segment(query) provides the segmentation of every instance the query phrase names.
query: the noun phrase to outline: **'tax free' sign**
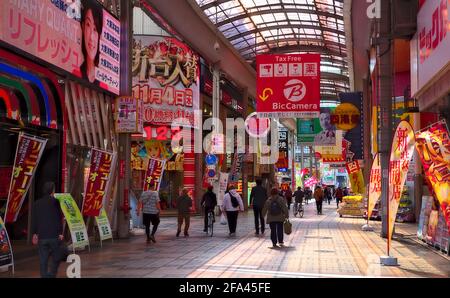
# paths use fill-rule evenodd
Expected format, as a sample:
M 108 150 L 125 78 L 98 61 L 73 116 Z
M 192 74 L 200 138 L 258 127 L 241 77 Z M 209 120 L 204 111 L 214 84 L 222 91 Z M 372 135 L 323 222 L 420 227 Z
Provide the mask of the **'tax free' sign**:
M 291 55 L 257 55 L 257 109 L 258 117 L 267 118 L 311 118 L 318 117 L 320 113 L 320 54 L 295 54 Z

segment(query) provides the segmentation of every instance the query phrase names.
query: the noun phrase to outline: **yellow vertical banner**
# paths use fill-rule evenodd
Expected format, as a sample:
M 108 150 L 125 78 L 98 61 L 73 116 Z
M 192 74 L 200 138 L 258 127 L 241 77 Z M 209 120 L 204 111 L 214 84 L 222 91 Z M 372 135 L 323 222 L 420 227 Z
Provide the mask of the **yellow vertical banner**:
M 354 161 L 352 162 L 346 164 L 346 165 L 353 193 L 365 195 L 365 187 L 364 178 L 360 167 L 358 161 Z
M 377 202 L 381 196 L 381 165 L 380 161 L 379 154 L 376 154 L 375 158 L 372 165 L 370 175 L 369 191 L 368 202 L 368 219 L 370 219 L 373 210 Z
M 392 236 L 393 229 L 403 188 L 406 180 L 410 162 L 414 151 L 415 137 L 413 129 L 409 122 L 405 121 L 401 121 L 398 126 L 395 132 L 392 143 L 389 168 L 389 181 L 388 212 L 388 254 L 389 256 L 390 243 Z

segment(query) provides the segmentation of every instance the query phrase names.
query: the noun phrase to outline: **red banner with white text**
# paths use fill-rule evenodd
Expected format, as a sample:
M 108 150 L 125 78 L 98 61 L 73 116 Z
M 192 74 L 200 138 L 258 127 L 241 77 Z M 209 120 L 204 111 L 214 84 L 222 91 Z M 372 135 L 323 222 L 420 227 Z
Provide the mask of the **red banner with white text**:
M 164 160 L 157 159 L 153 158 L 149 158 L 148 164 L 145 176 L 143 190 L 144 191 L 152 190 L 153 191 L 159 191 L 160 186 L 165 167 L 166 161 Z

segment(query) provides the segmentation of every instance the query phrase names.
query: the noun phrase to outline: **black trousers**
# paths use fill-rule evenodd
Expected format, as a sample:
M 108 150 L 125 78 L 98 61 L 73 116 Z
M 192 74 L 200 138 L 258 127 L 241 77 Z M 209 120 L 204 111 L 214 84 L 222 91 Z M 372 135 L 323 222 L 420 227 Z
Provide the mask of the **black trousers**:
M 255 229 L 258 234 L 261 229 L 262 234 L 265 230 L 265 222 L 264 218 L 262 214 L 262 207 L 254 206 L 253 207 L 255 224 Z
M 321 201 L 316 201 L 317 212 L 321 214 L 322 212 L 322 208 L 323 200 L 319 200 Z
M 283 244 L 283 222 L 272 222 L 269 224 L 271 231 L 271 238 L 273 245 L 276 245 L 278 240 L 278 243 Z
M 151 235 L 154 236 L 157 230 L 159 223 L 160 223 L 159 214 L 151 214 L 143 213 L 143 223 L 145 227 L 147 237 L 150 237 L 150 222 L 153 226 Z
M 213 212 L 214 215 L 214 208 L 205 208 L 204 226 L 204 230 L 207 230 L 208 224 L 208 216 L 209 212 Z
M 57 273 L 60 262 L 57 258 L 59 246 L 59 239 L 40 239 L 38 242 L 38 249 L 40 261 L 40 273 L 42 278 L 56 278 Z M 50 270 L 48 270 L 49 260 L 50 256 L 52 259 L 50 266 Z
M 230 233 L 234 233 L 236 232 L 237 222 L 238 215 L 239 211 L 226 211 L 228 223 Z

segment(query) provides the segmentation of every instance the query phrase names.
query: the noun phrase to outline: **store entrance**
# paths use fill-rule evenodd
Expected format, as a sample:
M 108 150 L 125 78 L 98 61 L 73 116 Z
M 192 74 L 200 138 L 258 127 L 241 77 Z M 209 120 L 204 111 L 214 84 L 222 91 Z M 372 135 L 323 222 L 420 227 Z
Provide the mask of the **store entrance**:
M 46 181 L 53 181 L 56 186 L 56 190 L 60 192 L 62 167 L 61 162 L 61 155 L 62 151 L 61 144 L 61 132 L 41 127 L 22 127 L 7 120 L 4 122 L 0 122 L 0 216 L 4 218 L 11 178 L 17 146 L 19 134 L 20 132 L 44 138 L 48 140 L 44 151 L 35 173 L 32 183 L 20 211 L 16 222 L 7 224 L 6 227 L 11 240 L 27 240 L 31 239 L 29 233 L 31 225 L 32 207 L 33 202 L 42 196 L 42 187 Z

